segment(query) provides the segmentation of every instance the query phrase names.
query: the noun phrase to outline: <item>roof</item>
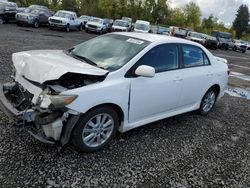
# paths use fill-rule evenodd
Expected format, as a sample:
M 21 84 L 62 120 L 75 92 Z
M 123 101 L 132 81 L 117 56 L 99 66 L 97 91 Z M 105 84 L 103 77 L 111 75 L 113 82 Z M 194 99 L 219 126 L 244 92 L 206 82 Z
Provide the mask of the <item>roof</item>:
M 60 11 L 61 12 L 69 14 L 77 14 L 75 12 L 63 10 L 59 10 L 58 13 Z
M 150 22 L 142 20 L 137 20 L 136 23 L 143 24 L 150 25 Z
M 188 44 L 197 45 L 197 43 L 184 39 L 179 38 L 170 36 L 156 34 L 146 33 L 129 32 L 119 32 L 115 33 L 111 33 L 113 34 L 117 34 L 132 37 L 147 41 L 152 42 L 162 42 L 162 41 L 170 43 L 184 43 Z

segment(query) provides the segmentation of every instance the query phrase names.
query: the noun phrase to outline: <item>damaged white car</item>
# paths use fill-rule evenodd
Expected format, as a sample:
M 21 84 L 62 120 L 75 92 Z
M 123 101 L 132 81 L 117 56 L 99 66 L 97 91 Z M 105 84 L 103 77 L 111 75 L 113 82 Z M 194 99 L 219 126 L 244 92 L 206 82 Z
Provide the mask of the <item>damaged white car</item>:
M 27 51 L 13 54 L 13 63 L 15 68 L 13 81 L 0 86 L 1 109 L 10 117 L 19 122 L 31 122 L 33 130 L 28 132 L 37 139 L 45 143 L 53 144 L 57 143 L 64 145 L 71 141 L 78 150 L 86 152 L 92 152 L 103 148 L 115 135 L 117 131 L 124 132 L 142 125 L 182 113 L 197 110 L 204 116 L 211 111 L 217 99 L 222 97 L 228 81 L 228 65 L 218 60 L 211 53 L 202 46 L 193 42 L 176 38 L 150 34 L 134 33 L 115 33 L 101 36 L 90 40 L 65 51 L 57 50 L 49 50 Z

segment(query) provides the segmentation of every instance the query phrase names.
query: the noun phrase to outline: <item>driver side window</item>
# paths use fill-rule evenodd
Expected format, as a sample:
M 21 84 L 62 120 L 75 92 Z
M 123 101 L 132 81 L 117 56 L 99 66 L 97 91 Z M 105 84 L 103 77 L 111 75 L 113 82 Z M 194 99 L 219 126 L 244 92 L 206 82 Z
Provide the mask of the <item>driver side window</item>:
M 178 46 L 174 44 L 162 44 L 153 48 L 142 57 L 137 63 L 138 66 L 143 65 L 147 65 L 152 67 L 155 68 L 155 72 L 157 73 L 166 71 L 171 70 L 178 69 L 179 67 L 179 63 Z

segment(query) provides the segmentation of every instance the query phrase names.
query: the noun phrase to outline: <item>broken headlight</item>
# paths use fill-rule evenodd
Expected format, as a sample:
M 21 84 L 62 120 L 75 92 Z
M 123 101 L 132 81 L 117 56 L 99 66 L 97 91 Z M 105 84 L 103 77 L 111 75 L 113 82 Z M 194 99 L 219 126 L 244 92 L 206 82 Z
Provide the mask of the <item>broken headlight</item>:
M 78 96 L 79 95 L 44 95 L 40 97 L 41 101 L 40 107 L 45 109 L 46 108 L 50 108 L 59 109 L 64 107 L 72 103 Z

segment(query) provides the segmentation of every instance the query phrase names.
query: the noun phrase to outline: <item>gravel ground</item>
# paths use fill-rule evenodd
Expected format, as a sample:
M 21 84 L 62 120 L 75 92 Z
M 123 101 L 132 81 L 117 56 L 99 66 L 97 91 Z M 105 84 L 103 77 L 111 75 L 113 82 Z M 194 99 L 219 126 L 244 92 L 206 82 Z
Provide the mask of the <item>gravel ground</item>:
M 90 154 L 79 154 L 70 146 L 61 150 L 55 147 L 40 143 L 32 138 L 25 130 L 12 126 L 7 118 L 0 111 L 0 187 L 87 187 L 91 186 L 96 187 L 186 187 L 250 187 L 250 101 L 240 98 L 231 97 L 226 95 L 217 104 L 215 109 L 206 117 L 199 116 L 194 112 L 181 115 L 153 123 L 128 132 L 124 134 L 118 134 L 114 141 L 102 151 Z M 14 52 L 33 49 L 64 49 L 88 39 L 96 35 L 80 32 L 67 33 L 55 31 L 50 31 L 46 28 L 35 29 L 29 28 L 21 28 L 12 24 L 0 26 L 0 82 L 8 81 L 11 71 L 11 54 Z M 226 52 L 215 51 L 221 55 Z M 244 55 L 248 57 L 249 53 Z

